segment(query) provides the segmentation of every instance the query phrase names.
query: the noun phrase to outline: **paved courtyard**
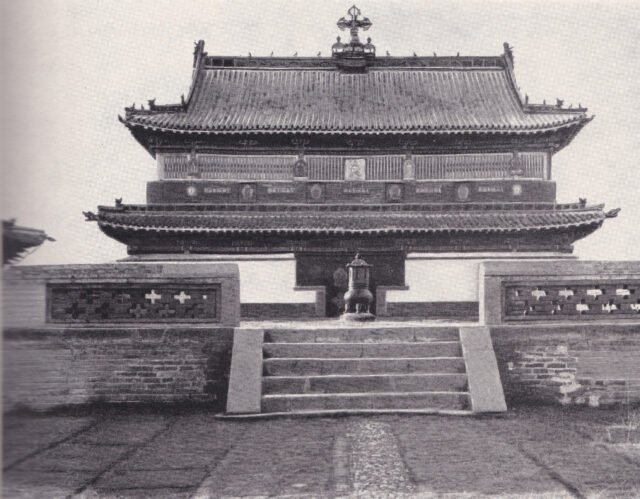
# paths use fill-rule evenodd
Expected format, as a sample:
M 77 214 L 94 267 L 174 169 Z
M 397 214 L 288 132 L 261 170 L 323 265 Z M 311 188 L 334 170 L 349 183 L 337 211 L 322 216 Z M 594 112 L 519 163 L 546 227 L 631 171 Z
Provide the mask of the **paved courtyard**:
M 607 427 L 621 422 L 626 415 L 619 410 L 607 410 L 519 407 L 502 416 L 462 417 L 407 415 L 361 416 L 326 418 L 239 420 L 221 420 L 205 410 L 164 410 L 159 412 L 106 409 L 80 413 L 4 415 L 3 498 L 126 498 L 289 497 L 475 497 L 492 494 L 501 497 L 640 497 L 640 447 L 627 444 L 607 444 Z

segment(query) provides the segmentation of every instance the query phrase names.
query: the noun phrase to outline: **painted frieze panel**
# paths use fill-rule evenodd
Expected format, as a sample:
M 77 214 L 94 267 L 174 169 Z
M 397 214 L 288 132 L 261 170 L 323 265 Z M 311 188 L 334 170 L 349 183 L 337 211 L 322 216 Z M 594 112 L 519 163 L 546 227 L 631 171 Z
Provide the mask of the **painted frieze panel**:
M 84 283 L 86 284 L 50 284 L 47 290 L 48 322 L 103 322 L 107 323 L 118 322 L 216 322 L 219 317 L 219 307 L 220 289 L 218 285 L 212 284 L 207 285 L 163 283 L 106 284 Z
M 548 282 L 519 284 L 503 283 L 503 311 L 505 320 L 557 320 L 568 319 L 575 320 L 599 318 L 629 318 L 640 314 L 640 281 L 598 281 L 574 284 L 558 282 Z

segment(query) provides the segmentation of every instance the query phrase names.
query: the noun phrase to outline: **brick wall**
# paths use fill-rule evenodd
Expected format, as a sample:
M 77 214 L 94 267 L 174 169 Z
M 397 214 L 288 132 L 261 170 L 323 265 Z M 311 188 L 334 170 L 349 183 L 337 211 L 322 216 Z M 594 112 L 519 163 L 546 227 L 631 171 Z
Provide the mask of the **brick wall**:
M 42 327 L 38 328 L 13 328 L 4 330 L 3 353 L 3 410 L 8 410 L 20 407 L 42 409 L 75 404 L 108 403 L 207 403 L 217 410 L 224 409 L 227 389 L 233 336 L 233 328 L 187 327 L 104 328 L 64 328 Z
M 596 324 L 495 326 L 490 329 L 507 401 L 527 400 L 571 404 L 586 404 L 594 406 L 613 403 L 640 402 L 640 324 Z
M 478 302 L 470 301 L 464 302 L 387 302 L 387 315 L 393 317 L 400 317 L 423 318 L 436 319 L 447 318 L 463 320 L 478 320 Z
M 258 319 L 262 320 L 283 319 L 295 319 L 302 320 L 315 317 L 316 313 L 316 303 L 241 303 L 241 319 Z

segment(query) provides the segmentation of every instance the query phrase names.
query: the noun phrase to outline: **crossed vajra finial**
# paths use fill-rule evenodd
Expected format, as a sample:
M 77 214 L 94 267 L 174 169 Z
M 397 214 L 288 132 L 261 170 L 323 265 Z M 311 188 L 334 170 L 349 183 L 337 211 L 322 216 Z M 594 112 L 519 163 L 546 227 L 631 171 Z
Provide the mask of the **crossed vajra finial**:
M 345 17 L 340 18 L 337 25 L 341 30 L 349 29 L 351 34 L 352 41 L 358 42 L 358 29 L 368 30 L 372 26 L 372 22 L 366 17 L 359 19 L 357 18 L 362 12 L 354 5 L 347 11 L 351 18 L 350 20 L 345 19 Z

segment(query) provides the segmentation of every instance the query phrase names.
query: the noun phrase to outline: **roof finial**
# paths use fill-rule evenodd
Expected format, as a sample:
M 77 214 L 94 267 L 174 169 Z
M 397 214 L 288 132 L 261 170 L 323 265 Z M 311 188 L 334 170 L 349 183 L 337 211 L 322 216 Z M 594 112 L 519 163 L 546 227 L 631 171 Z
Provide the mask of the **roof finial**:
M 513 47 L 509 45 L 508 41 L 503 43 L 505 57 L 506 56 L 509 59 L 512 64 L 514 59 L 513 52 Z
M 351 18 L 350 20 L 345 19 L 345 17 L 340 18 L 337 25 L 341 30 L 349 29 L 351 36 L 350 44 L 355 45 L 360 45 L 361 43 L 358 37 L 358 29 L 368 30 L 372 26 L 372 22 L 366 17 L 361 18 L 363 19 L 358 19 L 358 16 L 361 15 L 361 11 L 354 4 L 348 11 L 348 13 Z

